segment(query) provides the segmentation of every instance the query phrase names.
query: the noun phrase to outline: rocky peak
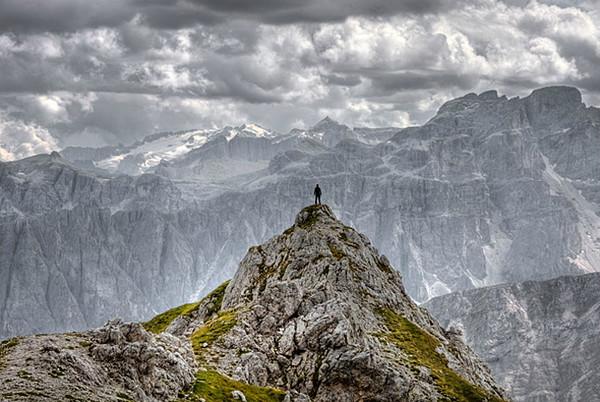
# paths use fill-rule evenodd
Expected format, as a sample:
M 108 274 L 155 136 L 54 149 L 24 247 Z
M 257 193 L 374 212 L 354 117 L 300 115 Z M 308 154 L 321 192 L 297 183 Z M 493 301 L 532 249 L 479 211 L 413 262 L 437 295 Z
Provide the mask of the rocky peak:
M 286 230 L 283 234 L 260 246 L 252 247 L 242 262 L 225 295 L 224 306 L 229 308 L 262 298 L 266 291 L 283 286 L 290 288 L 295 302 L 302 303 L 302 298 L 294 290 L 312 292 L 311 288 L 322 286 L 326 296 L 343 299 L 356 296 L 357 300 L 377 290 L 373 297 L 387 299 L 390 303 L 399 304 L 398 296 L 405 297 L 399 274 L 391 268 L 386 258 L 380 255 L 367 238 L 339 221 L 328 205 L 314 205 L 302 209 L 296 217 L 294 225 Z
M 563 105 L 574 105 L 579 106 L 582 102 L 582 95 L 578 88 L 566 86 L 553 86 L 549 87 L 546 87 L 535 90 L 527 97 L 530 101 L 551 104 L 556 106 Z
M 336 127 L 346 127 L 346 126 L 332 119 L 328 116 L 327 116 L 315 124 L 312 128 L 312 130 L 321 130 Z
M 534 128 L 547 132 L 549 129 L 553 131 L 557 130 L 565 126 L 571 125 L 577 116 L 577 112 L 586 107 L 582 102 L 582 95 L 578 88 L 562 86 L 551 87 L 543 88 L 533 91 L 531 95 L 524 99 L 525 106 L 529 120 Z
M 174 321 L 167 330 L 177 334 L 189 334 L 201 364 L 216 372 L 256 386 L 277 388 L 288 391 L 291 399 L 301 401 L 416 400 L 502 400 L 502 396 L 488 371 L 458 337 L 447 334 L 425 311 L 414 304 L 404 291 L 400 275 L 371 244 L 368 238 L 340 222 L 327 205 L 313 205 L 301 210 L 291 227 L 262 245 L 251 247 L 224 293 L 218 311 L 211 307 L 212 314 Z
M 307 207 L 301 210 L 297 215 L 295 221 L 295 225 L 298 226 L 306 225 L 310 223 L 314 224 L 318 223 L 322 225 L 328 225 L 335 224 L 337 220 L 333 212 L 329 206 L 324 204 L 320 205 L 315 205 Z

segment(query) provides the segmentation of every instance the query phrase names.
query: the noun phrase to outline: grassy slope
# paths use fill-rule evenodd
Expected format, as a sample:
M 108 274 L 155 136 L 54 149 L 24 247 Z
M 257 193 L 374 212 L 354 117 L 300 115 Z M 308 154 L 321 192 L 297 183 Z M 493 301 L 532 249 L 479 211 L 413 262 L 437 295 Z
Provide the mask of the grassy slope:
M 198 361 L 202 361 L 203 348 L 208 347 L 214 343 L 233 328 L 237 321 L 237 316 L 235 311 L 231 310 L 227 310 L 219 313 L 217 316 L 208 321 L 202 326 L 195 330 L 191 337 L 192 347 L 196 356 Z
M 414 367 L 421 366 L 429 369 L 439 391 L 447 400 L 464 402 L 479 401 L 502 402 L 502 399 L 496 397 L 480 387 L 472 384 L 449 367 L 446 357 L 435 350 L 440 346 L 439 340 L 404 317 L 389 309 L 383 309 L 379 312 L 390 332 L 378 334 L 381 338 L 403 350 L 408 357 L 408 363 Z
M 274 388 L 266 387 L 261 387 L 234 380 L 214 370 L 200 370 L 197 374 L 197 378 L 191 389 L 186 393 L 181 393 L 179 401 L 184 402 L 197 402 L 203 399 L 207 402 L 240 401 L 233 398 L 232 393 L 235 390 L 241 391 L 245 396 L 248 402 L 282 402 L 285 396 L 285 392 Z
M 196 380 L 190 389 L 181 392 L 178 401 L 185 402 L 196 402 L 203 399 L 208 402 L 240 401 L 233 398 L 232 391 L 237 390 L 244 394 L 248 402 L 281 402 L 285 396 L 285 391 L 268 387 L 261 387 L 234 380 L 206 366 L 206 360 L 203 356 L 204 350 L 217 341 L 234 327 L 237 321 L 237 316 L 235 310 L 220 311 L 225 290 L 229 282 L 229 280 L 218 287 L 201 301 L 176 307 L 160 314 L 144 324 L 145 329 L 156 334 L 163 332 L 177 317 L 190 315 L 198 309 L 203 303 L 210 303 L 207 314 L 210 318 L 205 324 L 194 331 L 190 339 L 198 362 L 204 369 L 199 370 L 196 376 Z
M 149 321 L 143 324 L 145 329 L 150 332 L 157 334 L 162 332 L 177 318 L 181 316 L 188 316 L 198 309 L 201 304 L 209 301 L 212 305 L 208 312 L 208 315 L 214 314 L 220 310 L 225 290 L 229 282 L 228 280 L 218 287 L 212 292 L 199 302 L 191 303 L 176 307 L 160 314 L 156 316 Z

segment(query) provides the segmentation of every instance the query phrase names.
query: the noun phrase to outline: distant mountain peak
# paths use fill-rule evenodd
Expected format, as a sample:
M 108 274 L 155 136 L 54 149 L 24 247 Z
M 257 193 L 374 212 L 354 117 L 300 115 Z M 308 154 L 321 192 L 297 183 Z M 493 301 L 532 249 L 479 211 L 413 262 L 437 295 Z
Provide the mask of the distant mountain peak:
M 566 105 L 580 105 L 582 102 L 582 95 L 579 89 L 575 87 L 565 86 L 551 86 L 534 90 L 527 98 L 533 102 L 537 101 L 546 103 L 550 102 L 558 107 L 562 107 Z
M 327 116 L 315 124 L 312 128 L 313 129 L 326 128 L 328 127 L 339 126 L 345 127 L 344 125 L 332 119 L 328 116 Z
M 246 123 L 236 128 L 240 131 L 240 132 L 248 136 L 257 137 L 272 137 L 276 135 L 274 131 L 265 128 L 255 123 Z

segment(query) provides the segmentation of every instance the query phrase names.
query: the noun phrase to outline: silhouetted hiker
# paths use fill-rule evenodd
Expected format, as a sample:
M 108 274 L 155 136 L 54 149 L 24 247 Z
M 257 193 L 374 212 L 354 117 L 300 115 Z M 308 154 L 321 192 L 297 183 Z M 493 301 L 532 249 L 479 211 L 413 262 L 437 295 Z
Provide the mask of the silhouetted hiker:
M 321 204 L 321 194 L 322 194 L 321 190 L 319 186 L 319 184 L 317 184 L 314 190 L 315 200 L 315 205 L 317 204 Z

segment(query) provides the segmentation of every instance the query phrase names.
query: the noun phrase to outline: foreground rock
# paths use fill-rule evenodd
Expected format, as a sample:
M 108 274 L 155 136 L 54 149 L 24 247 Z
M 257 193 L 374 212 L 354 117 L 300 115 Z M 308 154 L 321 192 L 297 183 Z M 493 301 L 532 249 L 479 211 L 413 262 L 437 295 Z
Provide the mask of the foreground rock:
M 516 401 L 600 401 L 600 350 L 597 343 L 600 338 L 600 274 L 595 273 L 576 277 L 564 277 L 542 282 L 527 282 L 511 285 L 504 285 L 461 292 L 435 298 L 424 305 L 445 327 L 452 327 L 462 330 L 465 340 L 490 367 L 494 376 Z
M 152 335 L 139 324 L 124 324 L 114 321 L 99 329 L 87 332 L 16 338 L 3 342 L 0 347 L 0 401 L 145 401 L 149 402 L 172 400 L 177 396 L 179 390 L 191 384 L 194 380 L 197 367 L 189 343 L 169 334 Z

